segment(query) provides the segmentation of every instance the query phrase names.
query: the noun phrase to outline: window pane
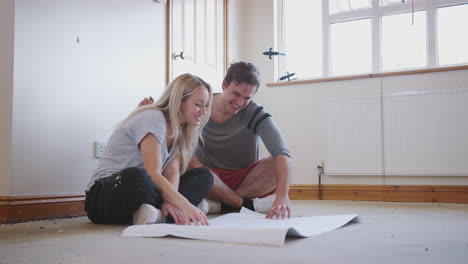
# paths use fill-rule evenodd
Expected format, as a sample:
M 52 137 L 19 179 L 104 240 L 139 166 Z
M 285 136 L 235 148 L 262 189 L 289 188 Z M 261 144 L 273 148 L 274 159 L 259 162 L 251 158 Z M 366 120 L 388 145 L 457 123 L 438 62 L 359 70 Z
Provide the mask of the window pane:
M 357 9 L 366 8 L 370 8 L 371 6 L 371 0 L 352 0 L 350 1 L 351 5 L 351 9 L 355 10 Z
M 468 63 L 468 35 L 465 30 L 468 23 L 468 6 L 466 3 L 465 5 L 461 5 L 443 8 L 438 8 L 438 28 L 439 64 L 442 65 L 453 64 Z
M 340 13 L 343 12 L 347 12 L 358 9 L 366 8 L 370 8 L 371 4 L 371 0 L 330 0 L 329 3 L 330 14 Z M 314 0 L 317 1 L 319 0 Z
M 401 0 L 381 0 L 381 5 L 384 6 L 392 5 L 397 4 L 403 4 L 405 3 Z
M 294 77 L 300 78 L 321 77 L 323 72 L 322 63 L 322 38 L 321 1 L 299 0 L 287 0 L 285 3 L 285 49 L 286 71 L 297 73 Z M 286 74 L 283 71 L 281 75 Z
M 331 65 L 332 75 L 345 75 L 370 72 L 371 70 L 371 56 L 372 52 L 371 43 L 371 23 L 370 19 L 362 19 L 349 22 L 337 23 L 331 25 Z
M 414 14 L 414 24 L 413 26 L 412 14 L 409 13 L 387 16 L 382 17 L 382 42 L 383 70 L 391 70 L 411 68 L 426 67 L 427 63 L 426 42 L 426 11 L 421 11 Z
M 347 12 L 351 9 L 350 8 L 348 0 L 333 0 L 329 1 L 329 8 L 330 14 L 333 14 L 343 12 Z

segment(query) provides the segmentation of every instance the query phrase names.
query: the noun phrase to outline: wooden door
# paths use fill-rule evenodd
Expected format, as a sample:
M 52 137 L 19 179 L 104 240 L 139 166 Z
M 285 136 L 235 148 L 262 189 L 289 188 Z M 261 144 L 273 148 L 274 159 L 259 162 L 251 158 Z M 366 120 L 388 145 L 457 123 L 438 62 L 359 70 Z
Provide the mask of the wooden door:
M 215 92 L 221 92 L 221 84 L 224 77 L 225 62 L 224 61 L 225 48 L 224 41 L 225 28 L 224 21 L 224 0 L 172 0 L 167 4 L 169 5 L 170 37 L 169 49 L 170 53 L 169 60 L 169 81 L 184 73 L 190 73 L 200 76 L 212 86 Z

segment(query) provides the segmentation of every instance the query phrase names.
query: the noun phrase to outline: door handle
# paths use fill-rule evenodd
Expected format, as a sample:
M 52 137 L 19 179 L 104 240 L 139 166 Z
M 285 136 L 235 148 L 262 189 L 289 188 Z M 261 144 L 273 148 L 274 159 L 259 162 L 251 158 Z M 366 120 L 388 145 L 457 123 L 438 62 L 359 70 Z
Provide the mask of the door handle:
M 176 52 L 175 52 L 172 54 L 173 60 L 177 60 L 179 58 L 183 60 L 185 59 L 184 54 L 184 53 L 182 50 L 179 54 Z

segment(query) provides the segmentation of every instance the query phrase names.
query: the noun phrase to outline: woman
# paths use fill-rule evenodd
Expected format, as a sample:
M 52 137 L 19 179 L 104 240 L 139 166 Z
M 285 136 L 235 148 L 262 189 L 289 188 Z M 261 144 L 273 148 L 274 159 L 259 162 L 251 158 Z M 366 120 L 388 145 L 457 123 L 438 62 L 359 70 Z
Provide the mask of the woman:
M 147 224 L 163 222 L 167 215 L 169 223 L 173 221 L 177 224 L 195 224 L 208 225 L 208 220 L 205 214 L 196 207 L 206 196 L 213 183 L 213 177 L 207 169 L 199 168 L 186 171 L 188 164 L 198 142 L 203 127 L 207 122 L 210 115 L 212 96 L 211 86 L 200 78 L 189 74 L 183 74 L 170 83 L 158 101 L 151 105 L 140 107 L 134 111 L 118 126 L 109 139 L 105 152 L 92 176 L 86 191 L 85 209 L 90 220 L 95 223 L 112 224 L 126 223 L 133 220 L 133 224 Z

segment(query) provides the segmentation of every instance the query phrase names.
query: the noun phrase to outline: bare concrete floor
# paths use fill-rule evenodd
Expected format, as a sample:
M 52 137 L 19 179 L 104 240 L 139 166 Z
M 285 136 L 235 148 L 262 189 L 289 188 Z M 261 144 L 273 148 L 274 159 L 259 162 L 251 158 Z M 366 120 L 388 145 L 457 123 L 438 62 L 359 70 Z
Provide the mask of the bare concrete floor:
M 0 264 L 7 264 L 33 263 L 38 264 L 65 263 L 136 263 L 240 263 L 244 264 L 277 263 L 390 263 L 394 264 L 411 263 L 433 263 L 468 264 L 468 204 L 381 203 L 376 202 L 322 201 L 293 201 L 294 216 L 330 215 L 343 214 L 359 214 L 361 223 L 348 225 L 340 229 L 305 239 L 288 238 L 284 247 L 277 247 L 192 240 L 171 237 L 165 238 L 140 238 L 120 237 L 120 232 L 127 226 L 94 225 L 85 217 L 5 225 L 0 225 Z

